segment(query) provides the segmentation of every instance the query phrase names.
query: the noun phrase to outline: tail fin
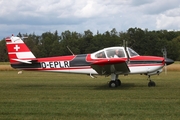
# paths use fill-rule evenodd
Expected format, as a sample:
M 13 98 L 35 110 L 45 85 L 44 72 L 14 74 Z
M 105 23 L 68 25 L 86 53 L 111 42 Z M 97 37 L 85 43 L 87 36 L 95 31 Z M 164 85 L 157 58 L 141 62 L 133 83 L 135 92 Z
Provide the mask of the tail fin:
M 6 40 L 6 45 L 8 52 L 9 59 L 11 64 L 16 63 L 18 62 L 31 64 L 31 62 L 30 61 L 36 58 L 26 45 L 21 38 L 12 36 L 11 37 L 7 37 Z

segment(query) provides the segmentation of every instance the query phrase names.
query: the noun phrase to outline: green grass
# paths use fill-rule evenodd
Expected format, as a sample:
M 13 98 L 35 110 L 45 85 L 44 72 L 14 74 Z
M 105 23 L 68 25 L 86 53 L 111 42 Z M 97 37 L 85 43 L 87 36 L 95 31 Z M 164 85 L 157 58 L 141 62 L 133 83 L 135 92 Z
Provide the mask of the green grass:
M 89 76 L 77 74 L 48 73 L 38 72 L 32 72 L 24 71 L 23 74 L 18 75 L 16 71 L 0 71 L 0 119 L 21 119 L 25 120 L 38 119 L 45 119 L 49 120 L 56 119 L 78 120 L 83 119 L 92 120 L 111 120 L 122 119 L 129 120 L 127 119 L 140 120 L 140 119 L 147 120 L 159 120 L 180 119 L 180 83 L 179 72 L 168 72 L 167 76 L 163 73 L 159 76 L 152 76 L 152 79 L 156 82 L 157 86 L 155 87 L 147 87 L 148 80 L 146 76 L 137 75 L 121 76 L 122 86 L 117 88 L 110 88 L 107 86 L 107 82 L 111 78 L 99 76 L 95 79 L 90 78 Z
M 10 65 L 10 63 L 8 62 L 0 62 L 0 65 Z

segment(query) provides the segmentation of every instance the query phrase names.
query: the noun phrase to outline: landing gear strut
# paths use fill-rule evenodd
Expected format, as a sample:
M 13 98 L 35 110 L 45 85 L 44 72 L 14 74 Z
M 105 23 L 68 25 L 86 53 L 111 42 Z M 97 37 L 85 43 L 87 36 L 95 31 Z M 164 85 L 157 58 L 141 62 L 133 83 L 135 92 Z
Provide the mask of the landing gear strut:
M 148 87 L 155 87 L 156 86 L 155 82 L 150 79 L 150 75 L 148 76 L 149 84 L 148 82 Z

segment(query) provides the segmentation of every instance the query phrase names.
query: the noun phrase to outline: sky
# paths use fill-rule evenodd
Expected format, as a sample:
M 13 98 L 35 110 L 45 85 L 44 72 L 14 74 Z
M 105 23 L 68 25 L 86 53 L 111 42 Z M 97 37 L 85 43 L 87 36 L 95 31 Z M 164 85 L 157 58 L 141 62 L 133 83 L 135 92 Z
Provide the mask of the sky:
M 152 30 L 180 30 L 180 0 L 0 0 L 0 40 L 7 37 L 13 35 L 11 34 L 17 35 L 19 32 L 23 34 L 30 34 L 35 33 L 36 35 L 40 35 L 45 32 L 54 32 L 57 30 L 59 34 L 64 31 L 68 30 L 72 32 L 84 33 L 84 31 L 89 30 L 96 34 L 98 30 L 100 34 L 107 31 L 111 31 L 114 27 L 118 32 L 126 32 L 130 28 L 138 28 Z

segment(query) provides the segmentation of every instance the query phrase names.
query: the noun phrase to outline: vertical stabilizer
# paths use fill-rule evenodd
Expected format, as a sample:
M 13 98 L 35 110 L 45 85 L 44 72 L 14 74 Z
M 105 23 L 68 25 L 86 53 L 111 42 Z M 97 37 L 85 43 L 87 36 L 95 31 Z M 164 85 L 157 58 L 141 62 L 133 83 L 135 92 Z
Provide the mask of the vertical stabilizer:
M 35 58 L 35 56 L 33 54 L 26 45 L 20 37 L 16 37 L 12 36 L 11 37 L 7 37 L 6 40 L 6 45 L 8 52 L 9 59 L 11 64 L 14 63 L 18 62 L 16 61 L 27 60 L 31 60 Z

